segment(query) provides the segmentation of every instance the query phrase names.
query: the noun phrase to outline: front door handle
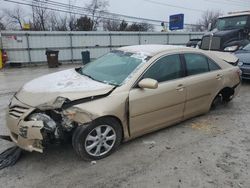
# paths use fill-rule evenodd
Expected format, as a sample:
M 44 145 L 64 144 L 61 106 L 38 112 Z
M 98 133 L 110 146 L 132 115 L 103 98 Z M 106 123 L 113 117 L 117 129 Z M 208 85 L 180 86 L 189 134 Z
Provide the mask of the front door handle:
M 184 89 L 184 88 L 183 84 L 181 84 L 177 86 L 176 89 L 178 91 L 183 91 Z
M 224 76 L 222 74 L 218 74 L 216 77 L 217 80 L 219 80 Z

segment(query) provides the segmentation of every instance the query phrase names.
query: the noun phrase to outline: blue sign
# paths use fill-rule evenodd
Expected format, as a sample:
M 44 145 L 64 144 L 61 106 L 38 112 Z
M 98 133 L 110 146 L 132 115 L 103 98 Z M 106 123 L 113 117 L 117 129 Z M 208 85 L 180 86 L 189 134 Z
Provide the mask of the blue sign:
M 177 14 L 175 15 L 171 15 L 169 18 L 169 30 L 179 30 L 184 28 L 184 14 Z

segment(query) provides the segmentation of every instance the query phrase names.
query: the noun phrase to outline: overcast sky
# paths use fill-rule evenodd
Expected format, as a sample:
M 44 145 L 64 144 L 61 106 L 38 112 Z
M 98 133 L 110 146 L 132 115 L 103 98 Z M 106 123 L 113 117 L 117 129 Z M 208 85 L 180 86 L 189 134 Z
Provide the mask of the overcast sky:
M 199 18 L 204 11 L 209 9 L 210 10 L 219 10 L 225 13 L 232 11 L 250 10 L 250 0 L 175 0 L 177 1 L 169 0 L 109 0 L 109 5 L 110 5 L 108 9 L 110 12 L 123 14 L 133 16 L 154 19 L 160 20 L 169 21 L 169 15 L 180 13 L 184 13 L 185 17 L 185 23 L 196 23 Z M 71 0 L 75 5 L 79 6 L 83 6 L 91 0 Z M 0 7 L 8 8 L 9 7 L 14 7 L 13 4 L 0 0 Z M 55 0 L 53 1 L 68 3 L 69 0 Z M 178 7 L 185 7 L 183 8 L 176 8 Z M 17 0 L 15 1 L 21 1 Z

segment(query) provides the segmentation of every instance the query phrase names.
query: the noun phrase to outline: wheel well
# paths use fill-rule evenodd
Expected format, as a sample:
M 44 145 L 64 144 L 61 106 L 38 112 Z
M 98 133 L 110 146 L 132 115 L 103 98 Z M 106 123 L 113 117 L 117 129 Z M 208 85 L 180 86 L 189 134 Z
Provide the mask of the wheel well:
M 232 96 L 234 93 L 234 89 L 229 87 L 226 87 L 224 88 L 218 93 L 222 95 L 223 99 L 224 100 L 228 100 L 230 96 Z
M 122 140 L 124 137 L 124 132 L 123 125 L 121 121 L 118 117 L 111 115 L 108 115 L 99 117 L 98 118 L 94 120 L 108 119 L 112 119 L 118 123 L 121 128 L 122 132 Z

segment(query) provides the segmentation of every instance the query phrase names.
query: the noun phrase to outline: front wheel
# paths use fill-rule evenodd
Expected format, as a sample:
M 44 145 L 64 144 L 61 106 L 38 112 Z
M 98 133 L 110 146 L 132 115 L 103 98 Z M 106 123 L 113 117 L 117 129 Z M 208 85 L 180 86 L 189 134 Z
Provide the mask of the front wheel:
M 86 126 L 78 127 L 75 131 L 72 140 L 73 146 L 77 154 L 82 158 L 86 160 L 98 160 L 106 157 L 112 153 L 120 144 L 122 139 L 122 131 L 121 126 L 117 120 L 110 118 L 106 118 L 104 119 L 96 120 L 94 121 L 90 124 Z

